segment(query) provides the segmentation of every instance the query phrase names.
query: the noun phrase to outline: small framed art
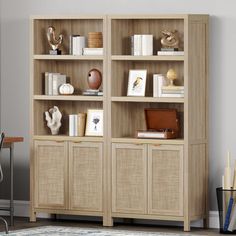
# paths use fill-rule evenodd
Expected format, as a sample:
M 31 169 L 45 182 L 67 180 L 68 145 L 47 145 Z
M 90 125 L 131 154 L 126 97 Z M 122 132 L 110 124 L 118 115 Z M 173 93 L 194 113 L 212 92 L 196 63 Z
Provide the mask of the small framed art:
M 86 128 L 85 135 L 88 136 L 103 136 L 103 110 L 95 109 L 88 109 L 87 114 Z
M 130 70 L 129 73 L 128 87 L 127 96 L 145 96 L 146 80 L 147 74 L 147 70 Z

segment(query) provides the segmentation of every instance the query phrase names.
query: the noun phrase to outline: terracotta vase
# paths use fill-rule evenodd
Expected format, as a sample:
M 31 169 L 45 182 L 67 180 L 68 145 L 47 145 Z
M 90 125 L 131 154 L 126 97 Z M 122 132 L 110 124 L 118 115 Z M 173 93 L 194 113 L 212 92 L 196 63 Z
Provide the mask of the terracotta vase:
M 95 89 L 93 90 L 99 89 L 100 86 L 102 82 L 102 76 L 101 72 L 97 69 L 93 68 L 95 69 L 91 69 L 88 73 L 88 79 L 87 77 L 88 84 L 90 89 Z

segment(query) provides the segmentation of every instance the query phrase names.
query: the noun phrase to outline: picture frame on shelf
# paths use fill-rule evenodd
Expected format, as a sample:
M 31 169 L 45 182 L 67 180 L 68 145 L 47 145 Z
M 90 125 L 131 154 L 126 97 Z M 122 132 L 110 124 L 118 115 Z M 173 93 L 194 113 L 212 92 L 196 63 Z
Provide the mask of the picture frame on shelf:
M 86 128 L 85 132 L 85 136 L 103 136 L 103 110 L 101 109 L 88 109 L 87 112 Z
M 128 88 L 127 92 L 127 96 L 145 96 L 146 82 L 147 74 L 147 70 L 143 69 L 140 69 L 136 70 L 129 70 Z

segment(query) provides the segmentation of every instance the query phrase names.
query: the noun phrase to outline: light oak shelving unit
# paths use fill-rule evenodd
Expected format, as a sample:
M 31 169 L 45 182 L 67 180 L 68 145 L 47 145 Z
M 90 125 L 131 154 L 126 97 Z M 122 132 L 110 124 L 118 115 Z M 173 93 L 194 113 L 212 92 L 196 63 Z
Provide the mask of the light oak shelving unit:
M 31 23 L 32 40 L 31 53 L 31 221 L 35 221 L 37 212 L 99 216 L 103 217 L 103 226 L 113 226 L 113 218 L 152 219 L 161 220 L 180 221 L 184 223 L 184 230 L 189 232 L 191 220 L 204 219 L 204 226 L 208 226 L 208 15 L 126 15 L 116 16 L 57 17 L 33 17 Z M 79 95 L 63 96 L 43 96 L 42 74 L 46 71 L 65 73 L 71 78 L 71 82 L 75 88 L 87 89 L 87 72 L 95 67 L 103 72 L 103 97 L 87 97 Z M 138 129 L 145 129 L 144 108 L 175 108 L 178 112 L 181 130 L 179 139 L 160 140 L 156 139 L 135 139 L 135 134 Z M 180 47 L 184 52 L 184 56 L 131 56 L 130 48 L 130 36 L 134 34 L 154 34 L 154 53 L 160 48 L 161 31 L 164 29 L 178 30 L 181 41 Z M 68 113 L 86 112 L 87 108 L 99 108 L 104 110 L 104 137 L 68 137 Z M 91 31 L 102 31 L 103 35 L 104 56 L 76 56 L 68 55 L 69 34 L 79 34 L 86 35 Z M 157 73 L 165 74 L 169 68 L 175 69 L 178 75 L 177 84 L 184 85 L 185 91 L 185 98 L 153 98 L 152 74 Z M 147 69 L 146 97 L 127 97 L 128 74 L 130 69 Z M 45 124 L 43 113 L 55 104 L 63 113 L 63 125 L 61 129 L 61 135 L 51 136 Z M 49 49 L 45 35 L 45 31 L 49 25 L 53 25 L 58 33 L 62 32 L 65 36 L 63 54 L 56 56 L 46 55 Z M 55 188 L 49 188 L 50 184 Z

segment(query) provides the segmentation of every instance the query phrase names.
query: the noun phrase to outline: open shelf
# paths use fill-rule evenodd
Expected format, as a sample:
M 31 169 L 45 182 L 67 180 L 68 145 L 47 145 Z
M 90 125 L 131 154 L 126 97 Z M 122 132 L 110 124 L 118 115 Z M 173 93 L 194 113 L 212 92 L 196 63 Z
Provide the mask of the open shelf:
M 75 138 L 75 136 L 61 135 L 35 135 L 34 134 L 33 139 L 37 140 L 41 140 L 58 141 L 65 141 L 82 142 L 103 142 L 104 140 L 104 138 L 102 137 L 93 137 L 85 136 L 81 137 L 77 136 Z
M 113 102 L 142 102 L 159 103 L 184 103 L 184 98 L 168 98 L 150 97 L 135 97 L 121 96 L 119 97 L 112 97 L 111 100 Z
M 159 145 L 163 144 L 174 145 L 180 145 L 184 144 L 184 139 L 143 139 L 131 137 L 124 137 L 122 138 L 112 138 L 112 142 L 115 143 L 126 143 L 143 144 L 154 144 Z
M 94 68 L 98 69 L 104 77 L 103 70 L 103 61 L 96 61 L 92 60 L 88 61 L 81 60 L 83 61 L 71 60 L 73 61 L 63 60 L 34 60 L 34 95 L 44 95 L 45 77 L 45 72 L 59 73 L 67 75 L 67 82 L 71 83 L 74 87 L 76 96 L 83 93 L 81 92 L 89 88 L 87 80 L 88 74 L 89 71 Z M 103 82 L 99 89 L 103 90 Z
M 39 55 L 35 55 L 34 54 L 33 59 L 38 60 L 86 60 L 84 61 L 89 60 L 103 60 L 104 58 L 104 56 L 85 56 L 69 55 L 54 55 L 43 54 Z
M 60 95 L 56 96 L 40 95 L 34 95 L 33 98 L 35 100 L 53 100 L 76 101 L 103 101 L 103 96 L 85 96 L 69 95 Z
M 184 104 L 180 103 L 163 103 L 141 102 L 136 103 L 132 102 L 112 102 L 111 107 L 111 121 L 112 125 L 111 136 L 112 138 L 135 137 L 137 130 L 146 130 L 145 110 L 146 108 L 169 109 L 176 109 L 178 114 L 179 121 L 180 127 L 180 133 L 179 138 L 182 139 L 184 138 Z M 138 139 L 140 143 L 142 140 L 147 140 L 145 139 Z
M 123 55 L 114 55 L 110 57 L 112 58 L 111 59 L 115 61 L 115 60 L 120 61 L 118 60 L 137 61 L 184 61 L 184 56 L 155 56 L 157 55 L 149 56 L 139 56 Z
M 79 101 L 59 100 L 34 100 L 34 131 L 33 135 L 44 135 L 42 136 L 49 135 L 49 137 L 51 133 L 49 128 L 47 127 L 47 123 L 45 119 L 45 111 L 47 111 L 54 106 L 57 106 L 62 114 L 62 119 L 61 121 L 62 125 L 60 128 L 59 135 L 62 135 L 62 137 L 69 135 L 69 114 L 87 113 L 88 108 L 89 109 L 103 109 L 103 102 L 101 101 L 93 102 L 95 101 L 83 101 L 77 102 Z

